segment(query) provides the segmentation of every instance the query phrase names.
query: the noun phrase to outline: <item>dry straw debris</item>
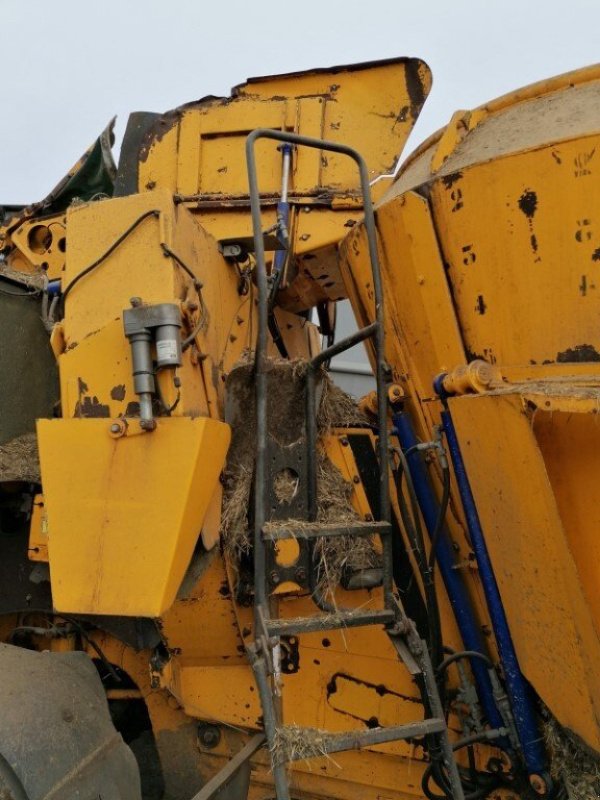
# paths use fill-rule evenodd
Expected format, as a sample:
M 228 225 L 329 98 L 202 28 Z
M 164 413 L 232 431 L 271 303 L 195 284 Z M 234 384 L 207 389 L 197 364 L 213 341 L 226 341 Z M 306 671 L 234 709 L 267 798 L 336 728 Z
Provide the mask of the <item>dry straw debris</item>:
M 0 445 L 0 482 L 22 481 L 36 483 L 40 483 L 40 472 L 37 440 L 34 433 L 27 433 Z
M 281 765 L 293 761 L 305 761 L 312 758 L 321 757 L 327 754 L 327 743 L 330 736 L 327 732 L 313 728 L 304 728 L 294 725 L 289 725 L 277 730 L 271 750 L 273 765 Z
M 597 800 L 600 796 L 600 759 L 580 744 L 562 728 L 556 720 L 551 717 L 545 723 L 545 740 L 551 756 L 551 772 L 553 779 L 563 783 L 569 800 Z
M 236 565 L 251 549 L 252 535 L 249 529 L 249 521 L 254 460 L 254 450 L 245 441 L 231 461 L 225 475 L 225 487 L 221 527 L 222 542 L 225 552 Z M 320 590 L 331 594 L 340 583 L 344 570 L 353 571 L 379 566 L 380 558 L 370 537 L 348 536 L 322 538 L 316 545 L 316 553 L 319 558 Z M 352 486 L 327 457 L 320 447 L 317 454 L 318 507 L 317 522 L 323 525 L 357 524 L 360 520 L 352 505 Z M 363 426 L 368 422 L 352 398 L 332 382 L 325 371 L 320 380 L 321 393 L 317 416 L 317 426 L 321 438 L 337 427 Z M 306 365 L 302 360 L 289 361 L 273 361 L 269 367 L 278 374 L 278 383 L 294 385 L 289 394 L 293 402 L 301 402 L 301 391 Z M 290 472 L 279 475 L 273 492 L 282 504 L 289 501 L 298 489 L 298 478 Z M 308 523 L 302 520 L 291 520 L 285 525 L 300 530 Z M 279 438 L 282 432 L 273 431 L 274 438 Z M 248 426 L 249 435 L 254 433 L 254 427 Z
M 249 530 L 248 515 L 252 482 L 252 473 L 250 465 L 239 464 L 227 470 L 224 477 L 224 495 L 221 520 L 221 534 L 224 550 L 234 564 L 238 563 L 244 555 L 250 553 L 251 543 L 251 534 Z

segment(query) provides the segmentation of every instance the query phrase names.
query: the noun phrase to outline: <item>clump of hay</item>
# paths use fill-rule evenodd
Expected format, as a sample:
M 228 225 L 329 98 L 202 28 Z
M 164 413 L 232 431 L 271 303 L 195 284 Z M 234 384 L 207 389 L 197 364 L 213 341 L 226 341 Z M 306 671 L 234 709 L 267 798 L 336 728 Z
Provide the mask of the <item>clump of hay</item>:
M 224 478 L 224 495 L 221 524 L 222 546 L 235 567 L 251 552 L 253 534 L 250 529 L 256 429 L 254 415 L 254 375 L 245 362 L 245 371 L 240 372 L 232 389 L 239 394 L 239 404 L 246 410 L 243 416 L 232 419 L 232 445 Z M 283 446 L 293 445 L 304 436 L 304 378 L 307 366 L 306 361 L 300 359 L 292 360 L 270 359 L 268 372 L 269 434 Z M 380 566 L 380 558 L 370 537 L 348 536 L 320 538 L 315 545 L 315 556 L 318 560 L 319 586 L 322 592 L 333 593 L 340 583 L 345 570 L 351 572 Z M 355 525 L 361 521 L 352 504 L 353 487 L 327 457 L 320 445 L 317 452 L 318 523 L 322 525 Z M 322 438 L 336 427 L 364 426 L 369 423 L 358 408 L 353 398 L 334 384 L 325 371 L 318 376 L 317 430 Z M 284 470 L 276 476 L 273 491 L 280 504 L 290 503 L 298 490 L 298 476 L 291 470 Z M 301 531 L 307 524 L 305 520 L 291 519 L 285 523 L 287 527 Z
M 252 535 L 249 529 L 248 514 L 251 499 L 252 475 L 251 467 L 243 464 L 239 464 L 224 473 L 224 489 L 220 530 L 224 551 L 234 565 L 238 565 L 242 557 L 250 552 L 252 540 Z
M 18 283 L 24 286 L 34 294 L 41 292 L 45 287 L 48 281 L 46 273 L 40 268 L 38 272 L 28 274 L 21 271 L 13 269 L 4 262 L 0 268 L 0 277 L 4 277 L 10 280 Z
M 221 532 L 224 550 L 236 566 L 251 550 L 253 534 L 249 527 L 248 514 L 251 501 L 252 470 L 243 465 L 238 465 L 235 469 L 226 472 L 224 482 L 225 486 L 221 525 Z M 319 588 L 322 592 L 332 593 L 339 585 L 345 571 L 351 572 L 380 566 L 380 556 L 375 548 L 371 537 L 346 535 L 320 538 L 315 545 L 315 555 L 318 560 Z M 321 450 L 318 455 L 318 513 L 317 522 L 324 526 L 331 525 L 339 526 L 361 524 L 360 517 L 351 504 L 352 486 Z M 309 524 L 304 520 L 291 520 L 285 522 L 286 527 L 298 530 L 299 534 Z M 298 478 L 289 477 L 290 486 L 295 489 Z M 288 492 L 290 487 L 280 488 L 284 492 Z M 283 475 L 282 482 L 287 479 Z
M 280 766 L 292 761 L 306 760 L 327 755 L 327 744 L 331 734 L 315 728 L 304 728 L 294 725 L 289 725 L 282 728 L 278 728 L 271 748 L 272 762 L 274 766 Z
M 41 483 L 37 440 L 34 433 L 27 433 L 0 445 L 0 482 L 22 482 Z
M 340 584 L 345 571 L 352 572 L 381 566 L 381 558 L 374 547 L 372 536 L 362 536 L 344 535 L 333 537 L 325 537 L 318 540 L 315 546 L 315 555 L 318 559 L 318 587 L 321 593 L 333 594 Z M 362 521 L 351 503 L 352 485 L 344 479 L 341 473 L 324 454 L 320 453 L 318 459 L 317 483 L 318 487 L 318 514 L 317 521 L 323 525 L 356 525 Z
M 544 732 L 546 743 L 551 756 L 551 775 L 554 780 L 562 782 L 570 800 L 596 800 L 600 795 L 600 758 L 594 755 L 565 731 L 553 717 L 549 716 L 545 723 Z
M 285 504 L 289 504 L 297 494 L 299 486 L 299 477 L 292 469 L 285 469 L 277 474 L 273 483 L 273 491 L 277 500 L 280 505 Z
M 365 426 L 369 424 L 367 417 L 360 411 L 355 400 L 332 381 L 328 373 L 323 372 L 321 381 L 322 391 L 317 414 L 317 427 L 321 434 L 328 433 L 333 427 L 342 427 Z

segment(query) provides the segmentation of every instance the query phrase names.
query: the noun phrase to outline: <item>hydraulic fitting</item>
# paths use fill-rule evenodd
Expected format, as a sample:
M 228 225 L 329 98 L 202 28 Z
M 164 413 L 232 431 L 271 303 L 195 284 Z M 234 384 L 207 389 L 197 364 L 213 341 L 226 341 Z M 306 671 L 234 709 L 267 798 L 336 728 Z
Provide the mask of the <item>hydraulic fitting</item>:
M 150 431 L 156 427 L 152 409 L 152 400 L 156 391 L 155 370 L 165 367 L 176 367 L 182 364 L 182 348 L 180 332 L 181 322 L 181 314 L 178 304 L 164 303 L 145 307 L 139 297 L 131 300 L 132 308 L 123 311 L 124 332 L 130 343 L 131 347 L 134 390 L 139 397 L 141 428 Z M 156 352 L 156 369 L 153 362 L 152 348 L 154 343 Z

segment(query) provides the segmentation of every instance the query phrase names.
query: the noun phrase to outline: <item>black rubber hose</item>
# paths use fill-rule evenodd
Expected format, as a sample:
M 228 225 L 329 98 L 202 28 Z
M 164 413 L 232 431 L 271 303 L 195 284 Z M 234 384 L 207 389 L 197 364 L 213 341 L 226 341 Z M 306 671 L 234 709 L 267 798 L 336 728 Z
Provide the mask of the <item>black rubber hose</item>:
M 30 800 L 21 780 L 13 768 L 4 755 L 0 753 L 0 781 L 8 792 L 12 800 Z
M 432 761 L 424 771 L 422 779 L 422 791 L 429 800 L 452 800 L 452 795 L 448 788 L 446 779 L 442 772 L 440 764 Z M 468 747 L 480 742 L 490 742 L 504 734 L 500 731 L 494 730 L 470 735 L 456 742 L 451 749 L 455 752 L 464 747 Z M 492 790 L 500 785 L 496 777 L 490 775 L 484 786 L 464 795 L 464 800 L 480 800 L 488 795 Z M 430 789 L 429 784 L 432 774 L 444 792 L 443 796 L 436 794 Z M 479 778 L 487 777 L 483 775 Z
M 455 800 L 452 795 L 450 789 L 443 789 L 444 794 L 437 794 L 430 789 L 429 784 L 434 771 L 434 763 L 432 762 L 427 767 L 424 773 L 421 786 L 423 793 L 428 800 Z M 494 789 L 501 785 L 498 781 L 494 781 L 494 783 L 487 784 L 471 792 L 464 793 L 464 800 L 482 800 L 488 796 Z M 434 776 L 437 782 L 439 782 L 439 776 Z
M 29 608 L 22 608 L 3 611 L 4 615 L 32 614 L 50 617 L 48 616 L 57 617 L 73 625 L 90 646 L 94 650 L 109 673 L 116 682 L 120 683 L 122 680 L 97 643 L 88 634 L 79 620 L 71 616 L 55 612 L 49 609 Z
M 447 463 L 442 467 L 443 477 L 443 487 L 442 496 L 439 507 L 434 529 L 431 535 L 431 545 L 429 561 L 429 568 L 433 575 L 435 566 L 437 546 L 444 527 L 450 496 L 450 471 Z
M 489 668 L 493 668 L 493 665 L 490 659 L 485 655 L 478 651 L 466 650 L 453 653 L 445 658 L 439 665 L 437 668 L 437 672 L 441 674 L 453 663 L 459 660 L 476 658 L 484 661 Z
M 406 460 L 404 455 L 400 452 L 400 463 L 396 476 L 396 488 L 400 512 L 404 527 L 415 556 L 422 579 L 428 616 L 429 628 L 429 640 L 428 645 L 434 670 L 442 660 L 443 644 L 441 629 L 441 620 L 438 599 L 432 573 L 428 565 L 422 528 L 420 523 L 418 502 Z M 412 514 L 410 514 L 402 489 L 402 478 L 405 473 L 406 482 L 411 503 Z
M 67 296 L 77 283 L 83 278 L 103 263 L 123 242 L 137 227 L 143 221 L 151 216 L 158 217 L 161 212 L 157 209 L 153 209 L 145 212 L 132 222 L 130 226 L 109 246 L 107 250 L 92 263 L 85 268 L 66 286 L 62 292 L 61 302 L 64 309 L 64 303 Z

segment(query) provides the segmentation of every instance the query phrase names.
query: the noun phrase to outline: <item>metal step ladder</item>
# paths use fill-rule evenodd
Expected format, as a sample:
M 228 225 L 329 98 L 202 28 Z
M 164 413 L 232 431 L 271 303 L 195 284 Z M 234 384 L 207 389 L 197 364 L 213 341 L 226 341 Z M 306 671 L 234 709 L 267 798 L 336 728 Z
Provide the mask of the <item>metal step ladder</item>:
M 338 733 L 320 733 L 319 751 L 322 755 L 424 736 L 438 749 L 446 771 L 454 800 L 463 800 L 464 796 L 428 651 L 393 593 L 393 570 L 390 516 L 386 375 L 384 356 L 383 295 L 377 249 L 375 225 L 366 164 L 358 152 L 344 145 L 275 130 L 257 129 L 248 136 L 246 145 L 258 293 L 258 327 L 255 365 L 257 432 L 253 550 L 254 568 L 254 642 L 248 649 L 261 700 L 265 733 L 270 750 L 277 800 L 291 800 L 286 763 L 295 755 L 284 753 L 279 745 L 292 730 L 282 725 L 277 684 L 277 656 L 280 637 L 312 632 L 377 625 L 384 627 L 403 663 L 414 677 L 423 682 L 430 718 L 402 725 Z M 267 519 L 267 349 L 269 280 L 266 271 L 260 200 L 255 155 L 255 144 L 258 139 L 271 139 L 285 144 L 335 152 L 353 158 L 359 170 L 375 300 L 375 322 L 322 351 L 309 362 L 306 374 L 306 491 L 308 524 L 297 530 L 283 521 L 275 525 Z M 367 339 L 373 338 L 376 357 L 376 376 L 378 403 L 379 521 L 335 528 L 317 523 L 317 469 L 316 382 L 321 366 L 334 356 Z M 269 551 L 279 540 L 293 538 L 308 540 L 310 549 L 322 538 L 348 534 L 358 536 L 379 535 L 382 546 L 383 607 L 379 609 L 364 611 L 338 608 L 326 602 L 318 590 L 317 568 L 312 557 L 310 563 L 312 597 L 320 613 L 309 617 L 283 618 L 271 616 L 270 587 L 267 572 Z

